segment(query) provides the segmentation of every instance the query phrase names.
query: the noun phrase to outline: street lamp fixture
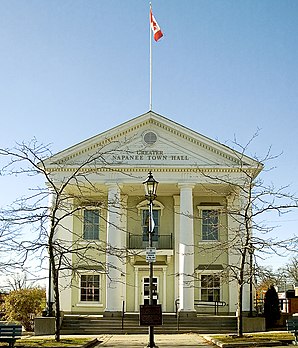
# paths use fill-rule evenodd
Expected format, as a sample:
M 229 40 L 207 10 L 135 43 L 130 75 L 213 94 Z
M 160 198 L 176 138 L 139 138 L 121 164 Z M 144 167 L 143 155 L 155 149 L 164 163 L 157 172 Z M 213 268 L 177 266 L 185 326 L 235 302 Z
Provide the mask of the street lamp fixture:
M 145 190 L 145 196 L 149 203 L 149 224 L 148 228 L 149 242 L 149 248 L 153 249 L 152 248 L 152 236 L 154 232 L 153 209 L 153 200 L 158 196 L 156 195 L 158 183 L 154 178 L 151 171 L 150 171 L 147 179 L 143 182 Z M 149 263 L 149 306 L 153 306 L 153 262 L 152 259 Z M 154 340 L 154 326 L 150 324 L 149 329 L 149 342 L 147 347 L 156 347 Z
M 145 197 L 151 202 L 158 196 L 156 195 L 158 183 L 154 178 L 151 171 L 150 171 L 148 175 L 148 178 L 143 182 L 145 189 Z

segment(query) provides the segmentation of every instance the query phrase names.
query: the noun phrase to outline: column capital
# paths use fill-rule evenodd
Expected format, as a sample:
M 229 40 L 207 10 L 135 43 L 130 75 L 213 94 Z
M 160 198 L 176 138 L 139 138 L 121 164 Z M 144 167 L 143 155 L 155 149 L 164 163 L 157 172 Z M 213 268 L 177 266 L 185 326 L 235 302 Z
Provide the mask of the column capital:
M 186 188 L 193 189 L 195 187 L 195 183 L 187 182 L 185 183 L 178 183 L 178 187 L 181 189 Z

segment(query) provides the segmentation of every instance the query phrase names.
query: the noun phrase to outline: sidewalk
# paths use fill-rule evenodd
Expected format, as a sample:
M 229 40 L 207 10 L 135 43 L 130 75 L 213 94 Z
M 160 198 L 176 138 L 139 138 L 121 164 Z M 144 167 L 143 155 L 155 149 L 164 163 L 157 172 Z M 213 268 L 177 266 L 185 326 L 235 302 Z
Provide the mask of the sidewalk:
M 245 346 L 237 343 L 223 344 L 219 341 L 217 346 L 211 342 L 211 337 L 207 335 L 201 335 L 193 333 L 187 334 L 156 334 L 154 338 L 156 346 L 160 347 L 173 347 L 188 348 L 192 347 L 203 348 L 213 348 L 217 347 L 230 348 L 240 348 Z M 148 341 L 148 335 L 101 335 L 98 339 L 102 342 L 96 345 L 97 348 L 104 347 L 128 347 L 132 348 L 147 347 Z M 276 342 L 269 343 L 265 346 L 260 346 L 253 343 L 249 346 L 251 347 L 266 348 L 271 347 L 280 348 L 284 348 L 284 346 L 278 345 L 277 341 Z M 249 347 L 246 342 L 245 348 Z M 290 345 L 287 347 L 294 347 L 294 345 Z
M 159 347 L 184 347 L 188 348 L 193 347 L 208 348 L 217 347 L 211 343 L 206 341 L 203 337 L 197 334 L 190 333 L 188 334 L 156 334 L 154 338 L 155 338 L 155 344 Z M 132 348 L 141 347 L 146 347 L 148 343 L 148 335 L 103 335 L 97 338 L 103 342 L 99 344 L 95 347 L 128 347 Z

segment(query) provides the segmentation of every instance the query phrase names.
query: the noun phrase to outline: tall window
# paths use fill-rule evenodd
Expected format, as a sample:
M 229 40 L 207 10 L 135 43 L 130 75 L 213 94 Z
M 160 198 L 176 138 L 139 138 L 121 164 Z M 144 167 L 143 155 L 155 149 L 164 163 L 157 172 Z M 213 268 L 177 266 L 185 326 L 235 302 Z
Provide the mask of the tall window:
M 99 302 L 100 298 L 100 275 L 81 275 L 81 301 Z
M 84 219 L 83 236 L 85 240 L 98 240 L 99 238 L 99 220 L 100 213 L 99 215 L 99 210 L 95 209 L 85 209 L 84 212 Z
M 208 302 L 213 301 L 219 301 L 220 299 L 220 277 L 217 275 L 201 275 L 201 300 L 208 301 Z
M 206 210 L 202 210 L 202 240 L 213 241 L 218 240 L 219 238 L 219 211 L 216 209 L 210 209 Z
M 149 229 L 149 210 L 143 210 L 142 213 L 142 225 L 143 237 L 143 241 L 148 241 L 149 239 L 149 233 L 148 235 Z M 152 237 L 152 241 L 158 241 L 159 229 L 159 210 L 154 210 L 153 208 L 152 214 L 153 212 L 154 228 Z

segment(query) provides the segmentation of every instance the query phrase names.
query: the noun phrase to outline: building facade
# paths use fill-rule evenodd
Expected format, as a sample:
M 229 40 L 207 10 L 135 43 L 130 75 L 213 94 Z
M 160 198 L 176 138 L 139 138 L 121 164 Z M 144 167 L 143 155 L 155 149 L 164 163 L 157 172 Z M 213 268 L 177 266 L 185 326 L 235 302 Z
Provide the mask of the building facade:
M 226 313 L 235 313 L 237 304 L 237 284 L 231 275 L 231 266 L 237 266 L 239 259 L 234 242 L 239 230 L 239 221 L 229 214 L 230 210 L 240 209 L 245 198 L 236 188 L 243 180 L 243 165 L 257 175 L 259 168 L 259 163 L 211 139 L 153 112 L 149 112 L 61 152 L 46 160 L 45 165 L 58 188 L 68 181 L 59 207 L 61 219 L 55 238 L 58 244 L 64 248 L 64 266 L 60 272 L 61 308 L 65 313 L 83 313 L 112 315 L 121 313 L 123 309 L 127 312 L 138 312 L 140 305 L 149 302 L 149 265 L 146 259 L 146 248 L 148 244 L 148 203 L 145 197 L 143 184 L 150 170 L 159 184 L 153 207 L 154 228 L 153 245 L 157 249 L 154 265 L 154 302 L 162 305 L 163 312 L 174 312 L 178 302 L 180 313 L 194 313 L 199 309 L 195 303 L 221 301 L 227 304 L 219 309 Z M 243 310 L 249 310 L 249 285 L 244 288 Z M 207 312 L 214 310 L 204 305 L 198 310 Z M 55 193 L 50 197 L 55 200 Z

